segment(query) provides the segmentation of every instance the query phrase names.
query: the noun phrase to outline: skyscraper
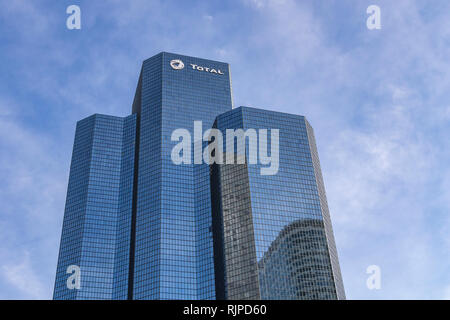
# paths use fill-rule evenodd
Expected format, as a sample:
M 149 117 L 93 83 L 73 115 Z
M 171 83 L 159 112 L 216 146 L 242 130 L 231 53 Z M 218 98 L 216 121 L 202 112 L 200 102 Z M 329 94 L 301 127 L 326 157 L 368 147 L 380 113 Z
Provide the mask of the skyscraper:
M 55 284 L 54 299 L 223 299 L 227 298 L 264 299 L 326 299 L 345 298 L 312 130 L 303 117 L 247 108 L 233 109 L 230 67 L 225 63 L 163 52 L 143 62 L 132 107 L 132 115 L 123 118 L 96 114 L 78 122 L 75 137 Z M 257 176 L 258 164 L 212 165 L 199 161 L 195 154 L 189 154 L 190 161 L 180 164 L 173 163 L 172 153 L 174 145 L 173 132 L 179 128 L 194 133 L 194 140 L 189 142 L 193 149 L 206 147 L 202 132 L 213 127 L 222 130 L 229 128 L 265 128 L 280 128 L 280 171 L 274 176 Z M 80 288 L 70 287 L 70 266 L 80 267 Z M 195 128 L 194 121 L 203 123 L 200 128 Z M 200 139 L 196 138 L 196 130 L 200 130 Z M 281 276 L 275 270 L 285 270 Z M 230 233 L 240 239 L 229 238 Z
M 273 175 L 261 175 L 261 164 L 216 164 L 212 166 L 211 184 L 216 189 L 213 193 L 213 224 L 215 247 L 217 297 L 231 299 L 344 299 L 345 295 L 340 270 L 321 172 L 312 128 L 304 117 L 300 116 L 246 107 L 239 107 L 218 116 L 214 126 L 227 134 L 229 130 L 269 130 L 276 127 L 279 131 L 279 165 L 278 172 Z M 245 159 L 249 158 L 250 142 L 245 151 Z M 224 152 L 236 153 L 235 149 Z
M 182 128 L 192 131 L 194 121 L 201 120 L 205 129 L 210 128 L 216 116 L 232 108 L 231 95 L 231 87 L 228 64 L 207 60 L 166 53 L 162 53 L 146 60 L 143 64 L 133 111 L 139 115 L 140 121 L 138 174 L 135 231 L 133 298 L 138 299 L 215 299 L 214 287 L 212 235 L 209 229 L 211 221 L 209 198 L 209 173 L 208 166 L 204 164 L 189 164 L 175 165 L 171 159 L 171 150 L 174 144 L 171 140 L 171 134 L 175 129 Z
M 136 127 L 136 114 L 123 118 L 95 114 L 78 122 L 76 129 L 60 247 L 54 292 L 54 299 L 111 299 L 115 297 L 127 298 L 125 294 L 113 296 L 113 291 L 122 289 L 127 290 L 128 269 L 119 263 L 128 255 L 130 236 L 130 221 L 132 206 L 134 154 Z M 66 273 L 69 266 L 80 266 L 82 279 L 81 289 L 68 289 L 67 280 L 70 275 Z

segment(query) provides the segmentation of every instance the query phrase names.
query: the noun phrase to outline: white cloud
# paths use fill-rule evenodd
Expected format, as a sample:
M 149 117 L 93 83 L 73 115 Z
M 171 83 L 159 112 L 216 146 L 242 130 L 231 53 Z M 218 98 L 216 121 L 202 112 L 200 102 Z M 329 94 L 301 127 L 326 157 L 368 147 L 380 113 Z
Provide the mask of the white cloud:
M 22 252 L 22 257 L 21 261 L 15 264 L 6 264 L 1 267 L 1 272 L 2 276 L 8 283 L 12 285 L 22 293 L 22 299 L 42 299 L 47 296 L 46 287 L 41 281 L 46 280 L 41 278 L 39 272 L 34 268 L 30 258 L 30 253 L 27 251 Z
M 0 160 L 0 204 L 2 202 L 0 218 L 0 270 L 10 290 L 1 294 L 3 299 L 45 299 L 50 298 L 56 265 L 58 242 L 61 226 L 68 172 L 68 164 L 70 145 L 65 149 L 68 154 L 62 162 L 56 146 L 50 138 L 44 134 L 31 130 L 21 123 L 20 109 L 16 108 L 17 112 L 8 112 L 14 115 L 7 117 L 0 117 L 0 149 L 2 150 Z M 8 111 L 17 106 L 1 103 L 2 108 Z
M 214 18 L 212 17 L 214 16 L 205 14 L 204 16 L 203 14 L 203 18 L 209 22 L 212 22 Z

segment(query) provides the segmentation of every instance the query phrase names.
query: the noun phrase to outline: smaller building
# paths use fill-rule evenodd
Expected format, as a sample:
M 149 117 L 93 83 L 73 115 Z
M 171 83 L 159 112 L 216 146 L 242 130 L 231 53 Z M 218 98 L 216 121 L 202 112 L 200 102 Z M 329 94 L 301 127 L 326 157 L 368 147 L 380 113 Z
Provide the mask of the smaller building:
M 340 270 L 313 132 L 307 120 L 301 116 L 245 107 L 240 107 L 216 117 L 215 128 L 226 134 L 227 129 L 257 130 L 267 130 L 267 137 L 271 130 L 279 130 L 279 141 L 268 141 L 266 151 L 271 151 L 271 145 L 276 143 L 279 151 L 278 172 L 272 175 L 261 174 L 261 169 L 266 166 L 259 161 L 255 164 L 250 164 L 252 148 L 251 143 L 246 144 L 244 164 L 226 164 L 212 164 L 211 169 L 213 228 L 216 283 L 216 296 L 220 299 L 345 299 L 345 295 Z M 234 150 L 225 150 L 224 155 L 231 154 L 236 158 L 240 155 L 235 143 Z M 261 140 L 258 141 L 258 156 L 261 156 Z
M 53 299 L 85 300 L 90 299 L 126 299 L 131 226 L 131 221 L 136 123 L 136 115 L 121 117 L 95 114 L 78 122 L 76 129 L 63 225 Z M 67 290 L 67 268 L 72 265 L 81 267 L 82 280 L 80 289 Z M 117 294 L 122 291 L 126 294 Z

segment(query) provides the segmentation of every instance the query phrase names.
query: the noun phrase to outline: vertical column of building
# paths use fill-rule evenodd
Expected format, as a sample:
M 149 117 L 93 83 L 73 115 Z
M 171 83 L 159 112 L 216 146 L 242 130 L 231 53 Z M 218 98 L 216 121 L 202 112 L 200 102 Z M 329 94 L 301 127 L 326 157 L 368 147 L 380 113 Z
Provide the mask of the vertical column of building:
M 130 280 L 132 288 L 129 297 L 135 299 L 159 299 L 160 275 L 160 254 L 161 224 L 160 220 L 161 200 L 161 147 L 162 85 L 162 53 L 144 61 L 142 68 L 133 110 L 139 117 L 139 128 L 138 145 L 139 149 L 138 162 L 137 196 L 136 203 L 134 257 L 134 264 Z
M 124 300 L 128 299 L 129 290 L 130 262 L 134 260 L 132 245 L 133 239 L 132 235 L 133 231 L 133 203 L 134 193 L 135 171 L 136 140 L 137 130 L 137 113 L 124 118 L 122 146 L 122 154 L 120 176 L 119 204 L 117 222 L 117 239 L 115 247 L 114 270 L 113 293 L 112 298 L 115 300 Z
M 101 115 L 96 114 L 78 123 L 74 147 L 63 228 L 54 297 L 58 299 L 112 299 L 114 271 L 114 262 L 116 247 L 116 234 L 119 203 L 119 198 L 122 155 L 123 118 Z M 81 272 L 81 288 L 69 289 L 66 285 L 68 275 L 64 272 L 70 263 L 79 267 Z
M 193 171 L 194 179 L 195 210 L 196 240 L 196 252 L 197 292 L 197 299 L 202 300 L 210 300 L 216 298 L 214 282 L 215 280 L 214 267 L 213 265 L 214 261 L 212 241 L 212 232 L 211 228 L 212 224 L 210 196 L 209 166 L 205 164 L 194 165 Z
M 213 61 L 167 53 L 161 53 L 145 61 L 142 70 L 141 102 L 140 107 L 140 124 L 135 255 L 133 299 L 211 299 L 215 297 L 214 293 L 212 243 L 209 195 L 210 189 L 202 183 L 209 180 L 209 173 L 207 165 L 188 163 L 177 165 L 171 160 L 171 152 L 176 143 L 171 140 L 171 133 L 177 129 L 185 129 L 193 133 L 194 121 L 202 121 L 204 130 L 209 129 L 217 115 L 231 108 L 231 95 L 227 64 Z M 202 66 L 199 70 L 193 66 Z
M 53 298 L 54 299 L 73 300 L 77 298 L 77 290 L 69 290 L 66 283 L 68 278 L 67 269 L 70 265 L 80 266 L 81 262 L 82 240 L 87 200 L 90 167 L 92 152 L 92 145 L 94 133 L 95 116 L 77 122 L 71 162 L 69 179 L 60 245 Z
M 225 286 L 225 294 L 219 294 L 231 300 L 258 300 L 261 298 L 258 278 L 258 268 L 255 249 L 255 242 L 250 195 L 250 189 L 248 177 L 248 169 L 247 164 L 224 164 L 219 166 L 219 170 L 221 194 L 221 203 L 223 215 L 221 223 L 223 227 L 223 253 L 217 252 L 219 258 L 222 254 L 227 258 L 223 261 L 226 274 Z
M 255 246 L 255 242 L 250 195 L 250 189 L 247 164 L 212 164 L 211 169 L 212 204 L 213 208 L 214 247 L 217 297 L 221 299 L 261 299 L 260 294 Z M 220 129 L 226 141 L 226 129 L 243 129 L 242 109 L 239 108 L 227 113 L 216 120 L 215 127 Z M 233 158 L 237 159 L 235 150 L 226 150 L 223 155 L 224 163 L 228 153 L 233 154 Z

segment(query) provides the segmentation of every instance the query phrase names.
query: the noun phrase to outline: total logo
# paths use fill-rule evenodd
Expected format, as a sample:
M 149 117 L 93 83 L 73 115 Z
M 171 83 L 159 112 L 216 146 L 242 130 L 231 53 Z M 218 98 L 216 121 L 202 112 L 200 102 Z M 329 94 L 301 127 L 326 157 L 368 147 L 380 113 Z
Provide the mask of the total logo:
M 173 69 L 178 70 L 182 69 L 184 68 L 184 64 L 181 60 L 177 59 L 170 61 L 170 65 Z
M 193 69 L 199 71 L 213 73 L 221 75 L 225 75 L 224 74 L 220 69 L 216 69 L 207 67 L 201 66 L 194 64 L 190 64 L 192 68 Z M 184 63 L 179 59 L 175 59 L 170 61 L 170 65 L 173 69 L 178 70 L 180 70 L 184 68 Z

